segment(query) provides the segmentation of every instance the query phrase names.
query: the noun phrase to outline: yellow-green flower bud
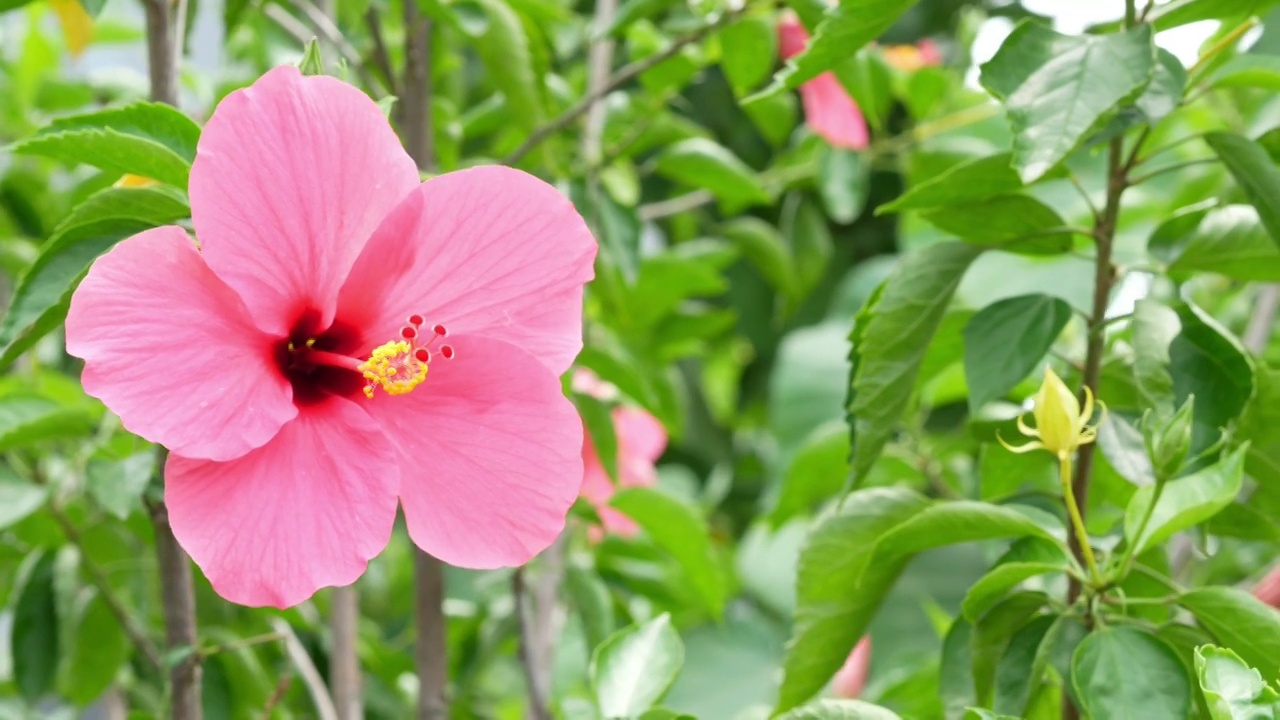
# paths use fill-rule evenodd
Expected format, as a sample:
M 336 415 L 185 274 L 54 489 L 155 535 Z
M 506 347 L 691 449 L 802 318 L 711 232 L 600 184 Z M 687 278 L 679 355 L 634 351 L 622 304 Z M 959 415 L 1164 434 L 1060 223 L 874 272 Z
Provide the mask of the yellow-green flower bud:
M 1034 405 L 1032 413 L 1036 421 L 1036 428 L 1029 428 L 1019 416 L 1018 426 L 1021 433 L 1037 441 L 1015 448 L 1000 440 L 1008 449 L 1017 452 L 1026 452 L 1037 449 L 1044 449 L 1063 459 L 1080 446 L 1092 442 L 1096 437 L 1096 428 L 1088 425 L 1093 413 L 1094 398 L 1090 389 L 1085 386 L 1085 402 L 1082 410 L 1076 397 L 1051 368 L 1046 367 L 1045 379 L 1033 399 Z

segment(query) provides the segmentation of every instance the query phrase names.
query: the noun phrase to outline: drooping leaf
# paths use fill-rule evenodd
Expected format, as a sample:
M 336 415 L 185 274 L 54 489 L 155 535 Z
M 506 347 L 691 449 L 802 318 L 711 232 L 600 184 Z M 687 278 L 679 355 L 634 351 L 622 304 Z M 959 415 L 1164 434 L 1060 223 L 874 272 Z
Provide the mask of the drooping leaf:
M 760 274 L 781 294 L 791 296 L 797 293 L 798 287 L 791 257 L 779 232 L 774 226 L 755 217 L 745 216 L 736 218 L 720 226 L 720 234 L 735 244 L 745 259 L 752 263 Z
M 22 696 L 33 704 L 50 688 L 54 680 L 59 657 L 59 620 L 55 608 L 53 580 L 54 552 L 34 556 L 20 585 L 14 588 L 15 598 L 11 642 L 14 680 Z
M 131 173 L 185 189 L 200 130 L 199 126 L 178 110 L 163 103 L 140 103 L 56 119 L 35 134 L 15 144 L 12 148 L 15 153 L 41 155 L 72 164 L 88 164 L 108 172 Z
M 1118 106 L 1136 99 L 1155 74 L 1156 58 L 1151 27 L 1145 24 L 1115 34 L 1066 36 L 1031 21 L 1024 21 L 1010 34 L 992 60 L 982 66 L 981 84 L 1006 104 L 1009 121 L 1014 134 L 1013 163 L 1025 181 L 1037 180 L 1074 151 L 1089 134 L 1100 127 Z
M 1168 645 L 1149 633 L 1133 626 L 1115 626 L 1098 630 L 1088 636 L 1077 648 L 1072 662 L 1071 679 L 1079 703 L 1089 718 L 1147 717 L 1174 720 L 1190 717 L 1191 700 L 1190 685 L 1186 670 Z
M 1176 405 L 1180 406 L 1194 394 L 1193 437 L 1191 452 L 1196 453 L 1210 446 L 1221 435 L 1221 429 L 1229 426 L 1237 419 L 1254 393 L 1253 366 L 1248 354 L 1237 339 L 1202 309 L 1188 302 L 1180 302 L 1173 306 L 1182 329 L 1169 345 L 1170 373 L 1173 381 Z
M 1135 555 L 1139 555 L 1177 533 L 1204 522 L 1230 504 L 1239 492 L 1243 481 L 1245 448 L 1240 448 L 1213 465 L 1187 476 L 1168 481 L 1160 492 L 1145 528 L 1139 536 L 1139 530 L 1156 490 L 1154 485 L 1141 486 L 1131 500 L 1126 510 L 1124 524 L 1125 536 L 1135 548 Z
M 1038 294 L 1013 297 L 987 306 L 970 319 L 964 330 L 964 365 L 971 409 L 975 410 L 992 400 L 1002 397 L 1032 372 L 1040 363 L 1071 317 L 1072 312 L 1069 305 L 1061 299 Z
M 1205 135 L 1205 140 L 1217 154 L 1258 212 L 1258 216 L 1274 242 L 1280 245 L 1280 171 L 1262 146 L 1242 136 L 1224 132 L 1213 132 Z
M 923 214 L 926 220 L 940 229 L 979 246 L 1002 249 L 1010 252 L 1034 255 L 1049 255 L 1063 253 L 1070 249 L 1072 242 L 1071 233 L 1064 229 L 1066 224 L 1056 211 L 1033 197 L 1019 194 L 1010 194 L 932 210 Z
M 1249 664 L 1261 668 L 1274 668 L 1280 655 L 1280 610 L 1273 608 L 1246 591 L 1231 587 L 1215 586 L 1192 590 L 1180 596 L 1177 603 L 1195 615 L 1197 622 L 1214 636 L 1223 645 L 1236 652 Z
M 903 259 L 855 321 L 852 353 L 853 365 L 848 412 L 852 437 L 852 461 L 849 487 L 856 487 L 880 454 L 910 402 L 919 370 L 930 342 L 963 275 L 982 249 L 965 243 L 945 243 L 928 247 Z
M 638 715 L 659 701 L 674 681 L 684 661 L 684 647 L 668 616 L 664 613 L 646 623 L 622 629 L 611 636 L 594 651 L 591 661 L 590 670 L 591 683 L 602 715 L 606 718 L 624 718 Z

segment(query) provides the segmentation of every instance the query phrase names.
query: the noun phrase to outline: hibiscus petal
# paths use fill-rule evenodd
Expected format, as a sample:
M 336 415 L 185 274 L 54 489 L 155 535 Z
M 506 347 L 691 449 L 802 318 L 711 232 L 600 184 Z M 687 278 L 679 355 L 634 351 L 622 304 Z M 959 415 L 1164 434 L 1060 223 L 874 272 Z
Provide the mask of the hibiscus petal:
M 630 460 L 645 463 L 651 466 L 661 455 L 667 446 L 667 435 L 664 427 L 653 415 L 640 408 L 628 406 L 619 406 L 613 410 L 613 419 L 618 437 L 620 455 L 625 455 Z
M 414 164 L 404 151 L 380 108 L 358 89 L 328 76 L 303 77 L 295 67 L 283 66 L 270 71 L 250 87 L 231 93 L 222 101 L 202 132 L 189 184 L 193 222 L 206 259 L 217 274 L 242 295 L 260 328 L 283 336 L 303 310 L 315 309 L 326 326 L 332 318 L 338 292 L 354 260 L 377 225 L 420 181 Z
M 362 574 L 368 562 L 386 546 L 394 523 L 400 472 L 393 446 L 364 408 L 349 400 L 335 397 L 317 405 L 309 405 L 268 444 L 234 461 L 219 463 L 171 455 L 166 466 L 165 498 L 175 536 L 224 598 L 243 605 L 288 607 L 306 600 L 321 587 L 348 585 Z
M 800 86 L 800 91 L 806 122 L 813 131 L 835 147 L 857 150 L 865 149 L 869 143 L 869 135 L 865 119 L 857 105 L 840 83 L 834 74 L 827 72 Z
M 592 278 L 596 244 L 586 224 L 570 202 L 550 185 L 521 171 L 490 165 L 447 174 L 427 181 L 391 213 L 366 246 L 341 293 L 340 312 L 343 320 L 353 326 L 367 328 L 366 344 L 373 347 L 393 338 L 410 314 L 420 314 L 430 323 L 441 323 L 457 335 L 477 335 L 507 341 L 532 353 L 557 375 L 565 372 L 580 349 L 583 284 Z
M 102 400 L 132 432 L 186 456 L 222 460 L 238 457 L 270 440 L 296 413 L 291 388 L 271 359 L 271 339 L 254 326 L 240 298 L 208 268 L 185 231 L 173 225 L 149 230 L 125 240 L 95 262 L 73 296 L 66 324 L 67 351 L 85 361 L 82 381 L 87 393 Z
M 392 433 L 401 450 L 401 499 L 410 536 L 421 549 L 450 564 L 477 569 L 521 565 L 551 544 L 565 526 L 566 514 L 578 494 L 583 478 L 581 421 L 571 403 L 563 396 L 558 378 L 540 362 L 520 348 L 501 341 L 471 336 L 450 339 L 456 350 L 454 360 L 433 359 L 426 381 L 410 394 L 399 396 L 378 395 L 370 404 L 373 413 Z

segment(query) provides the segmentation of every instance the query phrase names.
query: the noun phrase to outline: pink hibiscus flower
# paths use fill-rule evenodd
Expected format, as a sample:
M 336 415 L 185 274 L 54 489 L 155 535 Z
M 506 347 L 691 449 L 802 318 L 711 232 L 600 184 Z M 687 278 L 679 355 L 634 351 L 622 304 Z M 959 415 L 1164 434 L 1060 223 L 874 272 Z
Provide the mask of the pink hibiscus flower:
M 1257 584 L 1252 591 L 1256 598 L 1273 607 L 1280 608 L 1280 564 L 1276 564 Z
M 864 689 L 869 672 L 871 653 L 871 636 L 864 636 L 854 647 L 843 666 L 834 674 L 832 682 L 832 692 L 834 696 L 839 698 L 854 699 L 858 698 Z
M 355 88 L 329 77 L 304 77 L 293 67 L 279 67 L 223 100 L 203 131 L 188 187 L 199 248 L 179 226 L 156 228 L 127 239 L 96 261 L 72 299 L 66 328 L 68 352 L 84 360 L 83 386 L 116 413 L 130 431 L 171 449 L 165 472 L 165 496 L 174 533 L 222 596 L 241 604 L 286 607 L 303 601 L 321 587 L 352 583 L 388 541 L 399 503 L 414 543 L 443 561 L 476 569 L 521 564 L 551 543 L 562 528 L 582 479 L 581 423 L 557 380 L 580 350 L 582 286 L 591 278 L 596 244 L 572 204 L 546 183 L 511 168 L 483 167 L 447 174 L 424 183 L 376 104 Z
M 833 146 L 860 151 L 869 145 L 869 133 L 866 121 L 857 104 L 841 85 L 833 72 L 828 71 L 801 85 L 800 94 L 806 122 L 813 131 Z M 783 14 L 778 26 L 780 53 L 785 60 L 801 52 L 809 39 L 809 35 L 794 13 L 788 12 Z
M 623 537 L 633 537 L 638 531 L 638 527 L 632 519 L 610 506 L 609 502 L 618 487 L 645 487 L 653 485 L 656 480 L 655 463 L 665 450 L 668 439 L 664 428 L 654 416 L 641 408 L 620 405 L 612 409 L 612 418 L 617 439 L 618 482 L 616 486 L 603 466 L 590 436 L 584 426 L 582 449 L 584 472 L 581 495 L 592 504 L 601 521 L 601 527 L 592 527 L 589 534 L 592 541 L 599 541 L 605 533 L 613 533 Z M 575 373 L 574 384 L 576 390 L 603 398 L 616 397 L 616 389 L 601 381 L 590 371 L 580 370 Z

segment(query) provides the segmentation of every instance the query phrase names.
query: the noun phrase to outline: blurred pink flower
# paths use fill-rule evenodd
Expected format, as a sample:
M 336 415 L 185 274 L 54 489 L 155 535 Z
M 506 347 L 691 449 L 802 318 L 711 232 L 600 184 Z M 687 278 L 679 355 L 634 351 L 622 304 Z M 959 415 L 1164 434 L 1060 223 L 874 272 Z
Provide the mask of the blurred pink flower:
M 591 540 L 599 541 L 605 533 L 613 533 L 625 537 L 633 537 L 639 529 L 633 520 L 610 506 L 609 502 L 619 487 L 645 487 L 653 485 L 656 480 L 655 464 L 667 446 L 667 435 L 661 423 L 651 414 L 640 408 L 620 405 L 613 408 L 611 413 L 617 440 L 618 482 L 616 486 L 609 476 L 598 455 L 591 437 L 584 427 L 582 450 L 584 474 L 580 495 L 592 504 L 601 521 L 601 527 L 590 528 Z M 599 380 L 592 372 L 580 369 L 574 373 L 573 384 L 576 390 L 601 398 L 617 397 L 616 388 Z
M 846 91 L 832 72 L 826 72 L 801 85 L 799 90 L 807 124 L 817 134 L 833 146 L 855 150 L 865 149 L 869 143 L 869 133 L 865 119 L 857 104 Z M 785 60 L 801 52 L 808 41 L 809 35 L 794 13 L 786 12 L 781 17 L 778 27 L 780 53 Z
M 860 696 L 865 686 L 869 671 L 871 652 L 871 636 L 864 636 L 854 647 L 843 666 L 833 675 L 832 686 L 832 693 L 836 698 L 854 699 Z
M 168 226 L 136 234 L 96 261 L 72 299 L 67 325 L 67 351 L 85 361 L 82 383 L 134 432 L 171 450 L 165 470 L 165 495 L 174 533 L 222 596 L 241 604 L 286 607 L 303 601 L 322 586 L 351 584 L 386 544 L 400 503 L 414 543 L 447 563 L 482 568 L 522 564 L 555 539 L 580 488 L 582 425 L 558 380 L 580 350 L 582 285 L 591 278 L 596 244 L 574 207 L 551 186 L 517 170 L 483 166 L 422 182 L 378 106 L 361 91 L 330 77 L 304 77 L 293 67 L 280 67 L 222 101 L 202 133 L 188 188 L 199 248 L 181 227 Z
M 1276 564 L 1258 583 L 1254 588 L 1253 593 L 1255 597 L 1273 607 L 1280 608 L 1280 564 Z
M 930 39 L 926 38 L 919 41 L 914 45 L 888 45 L 883 47 L 882 52 L 885 59 L 890 65 L 900 70 L 911 72 L 925 67 L 942 65 L 942 56 L 939 47 Z

